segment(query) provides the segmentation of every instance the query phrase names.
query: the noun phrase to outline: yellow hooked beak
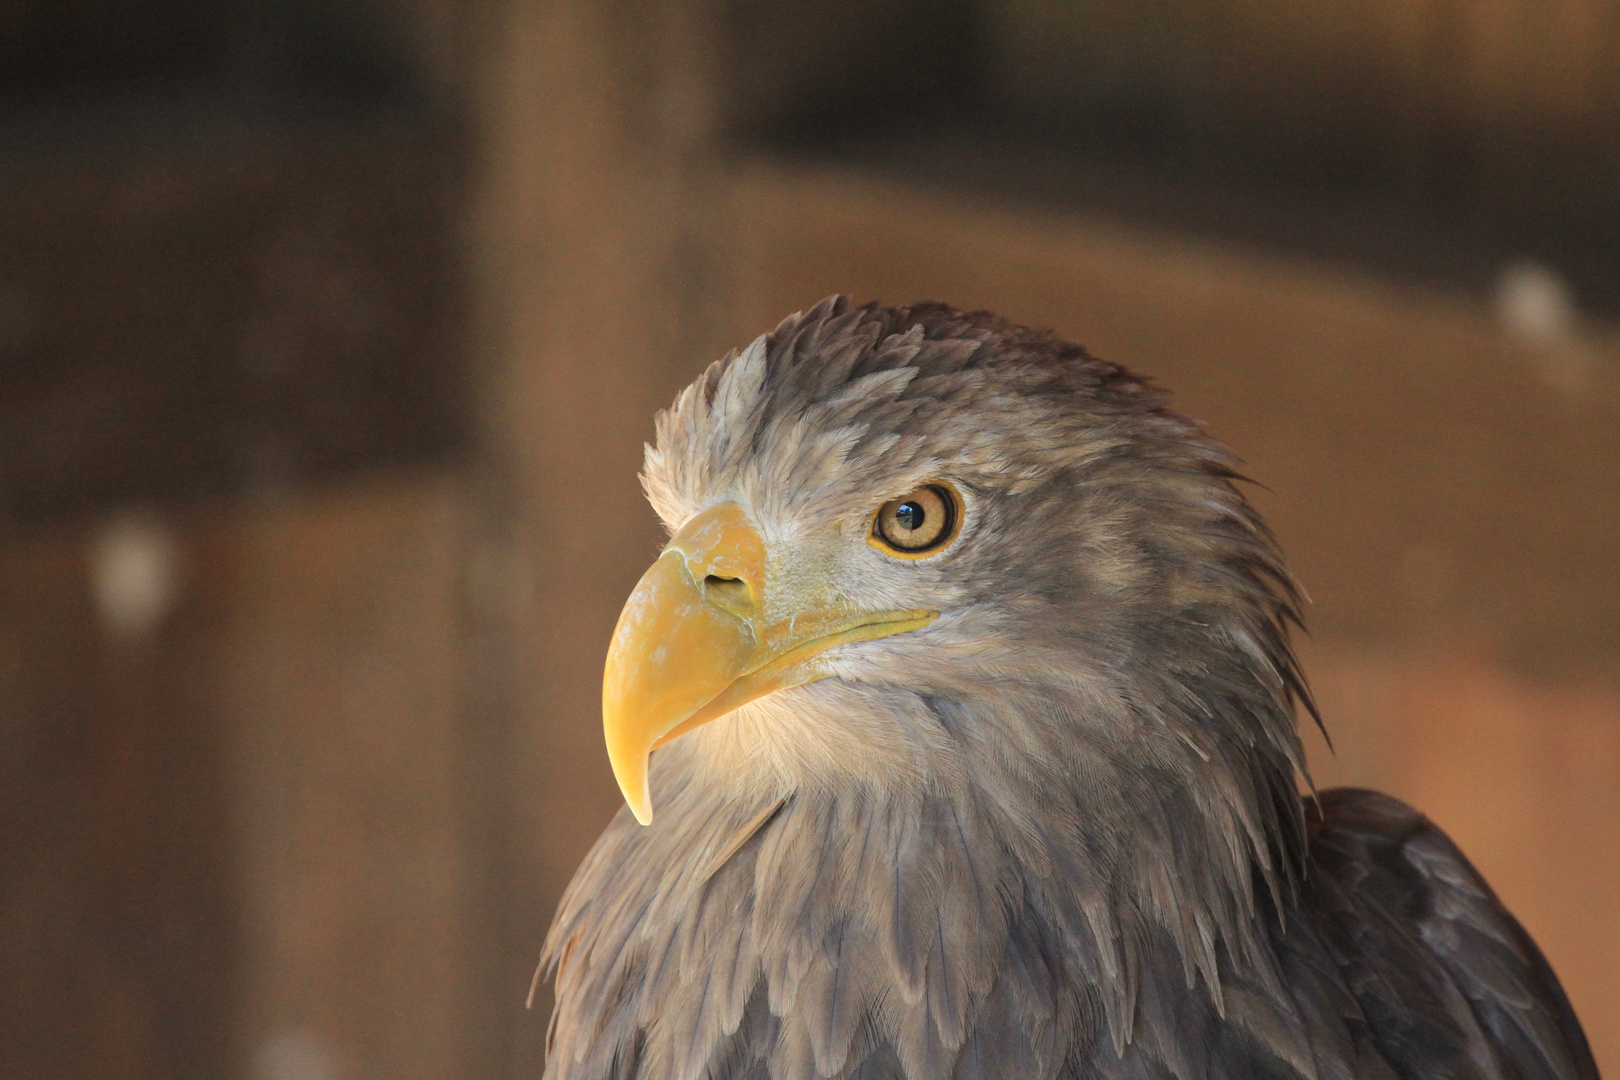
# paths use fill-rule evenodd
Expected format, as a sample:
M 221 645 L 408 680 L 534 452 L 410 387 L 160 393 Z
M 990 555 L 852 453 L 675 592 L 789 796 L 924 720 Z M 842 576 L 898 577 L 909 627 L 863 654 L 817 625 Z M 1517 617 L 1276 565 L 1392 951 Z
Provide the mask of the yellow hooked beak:
M 813 662 L 823 651 L 838 644 L 883 637 L 926 626 L 938 616 L 930 610 L 859 612 L 837 604 L 792 611 L 775 610 L 765 601 L 766 557 L 764 542 L 736 503 L 726 503 L 698 515 L 679 531 L 634 589 L 618 620 L 607 656 L 603 688 L 604 731 L 610 762 L 627 803 L 642 825 L 653 820 L 647 774 L 650 751 L 755 699 L 781 689 L 812 682 L 827 675 Z

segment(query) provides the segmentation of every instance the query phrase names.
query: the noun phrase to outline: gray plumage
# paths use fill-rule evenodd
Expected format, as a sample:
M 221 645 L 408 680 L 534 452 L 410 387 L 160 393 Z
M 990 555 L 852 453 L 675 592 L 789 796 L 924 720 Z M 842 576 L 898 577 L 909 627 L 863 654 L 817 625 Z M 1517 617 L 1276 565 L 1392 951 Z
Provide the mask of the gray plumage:
M 840 530 L 916 484 L 948 477 L 968 504 L 961 538 L 940 556 L 841 584 L 850 603 L 901 589 L 944 614 L 925 630 L 836 647 L 836 677 L 774 694 L 673 742 L 651 759 L 657 819 L 643 828 L 622 808 L 579 870 L 559 909 L 542 959 L 558 985 L 546 1076 L 558 1080 L 1054 1079 L 1087 1077 L 1532 1078 L 1596 1080 L 1596 1068 L 1557 981 L 1533 944 L 1452 844 L 1421 816 L 1385 796 L 1346 789 L 1303 801 L 1295 704 L 1315 712 L 1288 641 L 1297 593 L 1266 528 L 1238 491 L 1232 458 L 1143 381 L 1052 336 L 932 303 L 892 309 L 831 298 L 709 370 L 660 419 L 643 480 L 670 530 L 722 498 L 746 503 L 768 538 Z

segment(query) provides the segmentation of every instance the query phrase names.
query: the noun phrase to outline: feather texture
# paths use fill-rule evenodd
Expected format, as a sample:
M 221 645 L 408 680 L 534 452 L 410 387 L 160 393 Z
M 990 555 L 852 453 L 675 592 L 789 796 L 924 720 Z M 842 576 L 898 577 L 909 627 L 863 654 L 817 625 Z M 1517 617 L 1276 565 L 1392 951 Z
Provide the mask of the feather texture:
M 846 603 L 938 608 L 928 629 L 828 651 L 828 678 L 751 703 L 654 753 L 650 771 L 659 814 L 645 829 L 622 809 L 580 868 L 558 911 L 541 962 L 558 980 L 546 1076 L 557 1080 L 833 1080 L 1021 1080 L 1209 1078 L 1597 1080 L 1580 1028 L 1540 953 L 1445 836 L 1413 811 L 1374 793 L 1334 791 L 1309 804 L 1296 791 L 1305 768 L 1293 710 L 1316 712 L 1289 642 L 1300 596 L 1264 524 L 1240 494 L 1234 460 L 1144 381 L 1052 336 L 934 304 L 892 309 L 832 297 L 710 368 L 659 418 L 642 483 L 669 529 L 726 499 L 746 507 L 768 545 L 824 553 L 792 565 L 840 584 Z M 883 500 L 941 478 L 960 488 L 967 505 L 959 541 L 924 565 L 851 571 L 827 551 L 874 557 L 859 534 Z

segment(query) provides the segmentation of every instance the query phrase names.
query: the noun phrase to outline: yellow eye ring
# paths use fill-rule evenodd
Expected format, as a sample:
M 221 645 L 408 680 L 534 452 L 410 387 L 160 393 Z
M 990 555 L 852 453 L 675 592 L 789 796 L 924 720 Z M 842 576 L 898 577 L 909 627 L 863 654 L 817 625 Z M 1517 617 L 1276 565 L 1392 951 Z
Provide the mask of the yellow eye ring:
M 873 516 L 868 542 L 886 554 L 899 558 L 916 559 L 932 556 L 947 547 L 958 535 L 963 517 L 961 496 L 948 484 L 938 482 L 920 486 L 902 496 L 884 503 Z

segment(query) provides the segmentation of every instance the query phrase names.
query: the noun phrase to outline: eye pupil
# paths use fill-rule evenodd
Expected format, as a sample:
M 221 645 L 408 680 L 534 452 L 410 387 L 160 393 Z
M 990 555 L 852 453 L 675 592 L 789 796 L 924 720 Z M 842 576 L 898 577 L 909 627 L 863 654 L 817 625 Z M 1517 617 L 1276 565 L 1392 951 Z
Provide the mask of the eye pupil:
M 941 483 L 920 486 L 907 494 L 883 504 L 872 522 L 872 543 L 892 555 L 913 558 L 935 551 L 950 543 L 955 534 L 955 526 L 960 514 L 960 503 L 953 490 Z

